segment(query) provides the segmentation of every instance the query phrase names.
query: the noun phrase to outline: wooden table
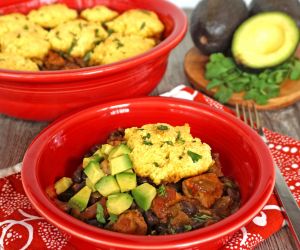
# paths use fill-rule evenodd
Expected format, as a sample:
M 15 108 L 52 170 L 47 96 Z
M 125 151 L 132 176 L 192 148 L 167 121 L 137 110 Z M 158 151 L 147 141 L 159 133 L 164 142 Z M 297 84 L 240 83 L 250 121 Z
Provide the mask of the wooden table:
M 0 115 L 0 169 L 6 168 L 15 164 L 21 161 L 26 150 L 26 149 L 33 139 L 42 129 L 49 124 L 45 122 L 33 122 L 25 121 L 5 116 L 6 115 Z M 260 112 L 265 126 L 272 130 L 295 138 L 300 140 L 300 101 L 298 103 L 288 108 L 271 112 Z M 167 71 L 163 79 L 151 95 L 158 95 L 171 89 L 179 84 L 191 85 L 187 81 L 183 69 L 183 61 L 185 53 L 192 47 L 192 44 L 189 33 L 177 48 L 172 52 L 170 57 Z M 272 250 L 287 250 L 296 249 L 292 244 L 291 236 L 287 228 L 284 228 L 258 246 L 257 249 Z M 190 16 L 191 10 L 186 10 L 187 15 Z

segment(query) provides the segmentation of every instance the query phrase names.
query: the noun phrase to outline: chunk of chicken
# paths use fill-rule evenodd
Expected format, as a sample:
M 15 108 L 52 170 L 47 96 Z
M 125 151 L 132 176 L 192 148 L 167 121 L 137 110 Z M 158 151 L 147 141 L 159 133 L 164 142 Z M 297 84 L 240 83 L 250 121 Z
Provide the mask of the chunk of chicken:
M 137 210 L 128 210 L 119 216 L 118 220 L 112 225 L 111 230 L 114 231 L 127 234 L 142 235 L 146 235 L 147 231 L 147 225 L 141 213 Z
M 181 197 L 182 196 L 178 193 L 177 193 L 175 188 L 168 186 L 166 186 L 165 189 L 165 194 L 161 195 L 157 195 L 154 199 L 152 203 L 151 209 L 162 222 L 165 223 L 167 222 L 168 214 L 171 212 L 167 209 L 169 209 L 169 207 L 180 201 Z
M 210 208 L 214 203 L 217 199 L 221 197 L 223 192 L 223 184 L 218 178 L 216 174 L 212 173 L 208 173 L 190 178 L 183 181 L 182 186 L 183 191 L 185 195 L 191 198 L 195 198 L 199 200 L 202 206 L 206 208 Z

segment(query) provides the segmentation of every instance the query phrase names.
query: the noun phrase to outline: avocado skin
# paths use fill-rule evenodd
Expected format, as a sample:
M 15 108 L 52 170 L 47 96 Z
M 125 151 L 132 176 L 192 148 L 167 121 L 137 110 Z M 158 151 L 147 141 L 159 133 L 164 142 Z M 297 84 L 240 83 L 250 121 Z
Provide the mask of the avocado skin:
M 298 0 L 254 0 L 251 2 L 250 9 L 251 16 L 257 14 L 261 12 L 276 11 L 280 11 L 284 12 L 294 18 L 297 23 L 297 25 L 300 29 L 300 4 Z
M 243 0 L 201 0 L 192 13 L 190 25 L 190 34 L 195 45 L 203 54 L 207 55 L 218 52 L 226 52 L 230 46 L 232 37 L 235 30 L 248 16 L 249 14 L 248 10 Z

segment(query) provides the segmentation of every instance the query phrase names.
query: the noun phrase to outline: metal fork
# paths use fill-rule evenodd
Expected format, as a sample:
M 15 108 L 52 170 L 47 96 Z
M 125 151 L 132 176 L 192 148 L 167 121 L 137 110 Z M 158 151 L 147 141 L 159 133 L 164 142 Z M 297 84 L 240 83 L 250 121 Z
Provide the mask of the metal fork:
M 300 209 L 297 204 L 279 169 L 277 165 L 274 162 L 275 171 L 276 175 L 275 184 L 275 192 L 280 203 L 284 210 L 284 215 L 288 223 L 290 229 L 294 238 L 295 243 L 298 249 L 300 249 Z M 254 103 L 247 103 L 247 105 L 242 105 L 236 104 L 236 116 L 243 121 L 253 129 L 257 131 L 257 132 L 265 143 L 268 143 L 267 139 L 264 133 L 262 124 L 257 110 Z

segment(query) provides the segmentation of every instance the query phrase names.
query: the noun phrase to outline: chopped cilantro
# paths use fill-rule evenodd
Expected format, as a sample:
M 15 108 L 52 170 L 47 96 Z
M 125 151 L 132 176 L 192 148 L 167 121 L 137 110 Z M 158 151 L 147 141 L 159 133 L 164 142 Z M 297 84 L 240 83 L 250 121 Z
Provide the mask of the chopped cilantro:
M 171 141 L 165 141 L 163 142 L 169 145 L 174 146 L 173 142 Z
M 98 222 L 103 224 L 106 223 L 106 222 L 104 214 L 104 210 L 101 204 L 99 203 L 97 203 L 97 209 L 96 218 Z
M 143 21 L 140 27 L 140 30 L 144 29 L 146 25 L 145 21 L 144 23 Z
M 181 137 L 181 133 L 179 130 L 177 133 L 176 141 L 181 143 L 185 143 L 185 139 L 184 141 Z
M 110 214 L 110 218 L 109 216 L 108 220 L 113 223 L 117 221 L 118 217 L 118 216 L 114 214 Z
M 194 163 L 198 161 L 198 160 L 202 158 L 202 156 L 189 150 L 188 149 L 187 153 L 191 158 L 193 162 Z
M 169 128 L 169 127 L 164 125 L 161 125 L 157 126 L 157 129 L 160 130 L 168 130 Z
M 189 231 L 192 230 L 192 226 L 190 225 L 184 225 L 184 229 L 185 231 Z
M 71 44 L 71 45 L 68 50 L 67 52 L 69 55 L 77 44 L 77 40 L 74 38 Z
M 150 141 L 148 141 L 144 140 L 143 143 L 145 145 L 152 145 L 154 144 Z
M 85 62 L 88 62 L 90 60 L 92 53 L 92 51 L 88 51 L 83 58 L 84 63 Z
M 159 167 L 159 164 L 157 162 L 153 162 L 153 164 L 156 166 L 154 167 Z
M 208 219 L 212 219 L 212 216 L 205 214 L 195 214 L 197 215 L 193 216 L 193 220 L 200 222 L 204 222 L 208 220 Z
M 29 29 L 28 25 L 24 25 L 23 27 L 26 31 L 27 30 Z
M 109 29 L 107 30 L 108 36 L 108 37 L 111 36 L 111 33 L 112 35 L 115 31 L 111 29 Z
M 117 39 L 112 40 L 117 43 L 116 45 L 116 49 L 118 49 L 124 46 L 124 45 L 120 40 L 116 38 Z
M 166 189 L 164 185 L 160 185 L 158 189 L 157 190 L 158 195 L 161 196 L 166 196 Z
M 143 137 L 141 138 L 145 140 L 150 138 L 151 136 L 150 132 L 149 134 L 148 132 L 145 136 L 141 136 Z

